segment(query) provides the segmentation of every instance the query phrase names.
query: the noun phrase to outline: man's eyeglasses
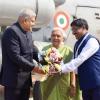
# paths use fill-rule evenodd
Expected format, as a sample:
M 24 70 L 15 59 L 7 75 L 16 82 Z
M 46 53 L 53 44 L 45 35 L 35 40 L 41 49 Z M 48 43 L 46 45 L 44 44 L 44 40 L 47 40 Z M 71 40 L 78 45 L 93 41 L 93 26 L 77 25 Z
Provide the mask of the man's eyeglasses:
M 80 30 L 80 27 L 73 27 L 70 29 L 74 32 L 77 32 L 79 28 Z

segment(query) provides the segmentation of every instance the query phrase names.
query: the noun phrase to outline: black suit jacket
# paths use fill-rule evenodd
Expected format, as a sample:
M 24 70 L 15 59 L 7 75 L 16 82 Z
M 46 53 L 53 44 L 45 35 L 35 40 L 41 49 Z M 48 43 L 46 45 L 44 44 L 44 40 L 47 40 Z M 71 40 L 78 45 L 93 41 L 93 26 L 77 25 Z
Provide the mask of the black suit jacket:
M 21 88 L 22 87 L 26 88 L 30 86 L 31 84 L 31 72 L 35 65 L 34 64 L 32 61 L 33 58 L 38 58 L 36 57 L 37 55 L 37 49 L 34 47 L 33 46 L 32 38 L 31 33 L 27 32 L 26 32 L 22 29 L 18 23 L 15 23 L 15 24 L 5 30 L 5 31 L 2 38 L 2 62 L 1 79 L 1 84 L 5 86 L 17 88 Z

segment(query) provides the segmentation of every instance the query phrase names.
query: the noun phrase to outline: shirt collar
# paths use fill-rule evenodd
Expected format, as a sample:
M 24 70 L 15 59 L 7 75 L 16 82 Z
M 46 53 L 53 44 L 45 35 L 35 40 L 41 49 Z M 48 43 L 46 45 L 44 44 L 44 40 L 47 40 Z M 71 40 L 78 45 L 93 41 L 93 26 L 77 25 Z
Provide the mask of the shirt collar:
M 81 42 L 83 39 L 88 33 L 86 33 L 76 42 Z
M 23 33 L 26 34 L 27 32 L 23 30 L 19 23 L 17 22 L 13 24 L 17 26 L 18 26 Z

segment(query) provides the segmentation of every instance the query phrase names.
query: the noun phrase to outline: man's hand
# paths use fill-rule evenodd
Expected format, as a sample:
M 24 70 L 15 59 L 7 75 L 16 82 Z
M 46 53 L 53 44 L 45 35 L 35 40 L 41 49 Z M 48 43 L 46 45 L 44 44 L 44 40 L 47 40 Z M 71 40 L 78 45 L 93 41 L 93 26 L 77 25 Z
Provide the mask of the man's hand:
M 35 72 L 39 74 L 45 74 L 45 72 L 41 69 L 43 68 L 38 67 L 34 67 L 33 70 L 33 72 Z

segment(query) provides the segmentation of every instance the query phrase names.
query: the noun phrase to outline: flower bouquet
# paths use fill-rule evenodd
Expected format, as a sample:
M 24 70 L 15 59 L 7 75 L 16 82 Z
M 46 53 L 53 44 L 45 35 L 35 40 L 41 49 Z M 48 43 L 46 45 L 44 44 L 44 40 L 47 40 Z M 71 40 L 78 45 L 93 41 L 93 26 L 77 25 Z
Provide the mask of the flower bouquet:
M 39 63 L 41 67 L 45 74 L 46 75 L 34 74 L 37 75 L 37 80 L 42 81 L 46 80 L 49 75 L 50 71 L 52 71 L 51 69 L 53 69 L 53 71 L 57 72 L 60 72 L 61 70 L 61 66 L 63 63 L 63 57 L 62 56 L 56 48 L 52 47 L 53 48 L 50 48 L 46 51 L 41 51 L 38 56 L 39 60 Z
M 61 65 L 63 62 L 63 58 L 60 54 L 58 50 L 55 48 L 53 47 L 48 50 L 44 52 L 40 55 L 42 59 L 40 59 L 40 62 L 42 66 L 43 71 L 47 74 L 48 74 L 50 69 L 54 69 L 56 71 L 61 71 Z

